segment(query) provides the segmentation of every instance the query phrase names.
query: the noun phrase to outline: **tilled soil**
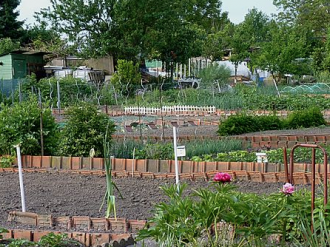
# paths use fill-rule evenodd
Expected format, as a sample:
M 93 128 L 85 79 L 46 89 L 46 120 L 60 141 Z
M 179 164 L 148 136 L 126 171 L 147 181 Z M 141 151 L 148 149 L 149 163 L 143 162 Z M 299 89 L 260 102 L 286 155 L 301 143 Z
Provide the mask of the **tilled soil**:
M 280 130 L 271 130 L 267 131 L 257 132 L 243 134 L 240 136 L 253 136 L 262 135 L 266 136 L 273 135 L 284 135 L 282 136 L 289 135 L 330 135 L 330 127 L 326 127 L 304 128 L 300 129 Z M 200 126 L 180 126 L 178 129 L 178 136 L 211 136 L 216 137 L 218 136 L 217 131 L 219 127 L 215 125 L 204 125 Z M 125 133 L 118 131 L 114 134 L 126 136 L 139 136 L 142 132 L 142 136 L 162 136 L 169 137 L 173 136 L 173 127 L 169 127 L 164 130 L 164 134 L 161 128 L 155 130 L 151 129 L 142 129 L 141 133 L 140 133 L 139 129 L 136 129 L 132 132 L 125 132 Z
M 99 211 L 103 198 L 106 187 L 106 181 L 104 176 L 91 175 L 67 174 L 53 172 L 51 173 L 24 173 L 24 180 L 26 199 L 26 211 L 41 214 L 51 214 L 54 216 L 81 216 L 104 217 L 105 213 L 104 209 Z M 117 217 L 131 219 L 149 219 L 152 215 L 152 210 L 155 204 L 167 199 L 165 195 L 161 192 L 160 186 L 174 184 L 175 180 L 163 179 L 119 178 L 114 180 L 124 198 L 116 197 L 117 213 Z M 1 198 L 0 207 L 0 226 L 13 227 L 5 221 L 7 221 L 8 213 L 15 210 L 20 212 L 21 206 L 18 173 L 0 173 L 0 194 Z M 268 194 L 281 190 L 282 184 L 278 183 L 266 183 L 262 184 L 248 181 L 236 181 L 235 183 L 240 191 L 245 192 L 251 192 Z M 186 180 L 188 187 L 188 192 L 194 189 L 208 186 L 210 182 L 202 181 L 192 181 Z

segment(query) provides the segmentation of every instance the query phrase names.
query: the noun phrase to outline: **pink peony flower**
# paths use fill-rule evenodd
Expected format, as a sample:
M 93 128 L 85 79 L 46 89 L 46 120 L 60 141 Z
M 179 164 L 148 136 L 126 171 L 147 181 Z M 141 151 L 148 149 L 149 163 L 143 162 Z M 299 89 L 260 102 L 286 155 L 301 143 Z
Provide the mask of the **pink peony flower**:
M 286 185 L 283 185 L 283 189 L 280 191 L 286 195 L 292 195 L 292 194 L 294 191 L 294 186 L 292 184 L 288 183 L 284 184 Z
M 216 174 L 215 175 L 213 179 L 214 182 L 227 183 L 229 183 L 231 180 L 231 176 L 227 173 L 222 173 L 220 172 Z

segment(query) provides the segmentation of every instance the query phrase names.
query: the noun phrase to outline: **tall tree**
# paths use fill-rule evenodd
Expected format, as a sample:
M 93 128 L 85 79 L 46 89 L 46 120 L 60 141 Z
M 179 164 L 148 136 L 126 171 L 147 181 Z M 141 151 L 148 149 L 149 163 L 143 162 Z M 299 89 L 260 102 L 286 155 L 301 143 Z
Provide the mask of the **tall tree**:
M 18 21 L 17 18 L 19 16 L 19 12 L 16 9 L 20 3 L 20 0 L 0 0 L 0 39 L 3 38 L 10 38 L 13 40 L 17 40 L 21 38 L 23 34 L 23 31 L 22 26 L 24 22 L 22 21 Z
M 278 82 L 283 78 L 284 74 L 294 74 L 298 72 L 299 68 L 299 59 L 308 57 L 308 52 L 309 48 L 307 44 L 307 35 L 299 32 L 295 29 L 287 26 L 280 25 L 273 20 L 270 27 L 269 38 L 262 44 L 260 57 L 257 62 L 260 68 L 270 71 L 275 81 Z
M 67 36 L 70 42 L 72 42 L 80 52 L 81 55 L 87 57 L 95 57 L 115 54 L 118 50 L 116 46 L 116 27 L 113 22 L 115 10 L 114 9 L 117 1 L 113 0 L 91 0 L 87 1 L 83 0 L 51 0 L 52 8 L 43 9 L 37 15 L 52 23 L 52 27 L 58 32 Z
M 310 32 L 313 38 L 315 39 L 326 36 L 327 27 L 328 27 L 330 23 L 330 4 L 329 0 L 273 0 L 274 5 L 278 7 L 280 11 L 278 15 L 279 20 L 288 23 L 286 24 L 294 25 L 299 28 L 304 30 Z

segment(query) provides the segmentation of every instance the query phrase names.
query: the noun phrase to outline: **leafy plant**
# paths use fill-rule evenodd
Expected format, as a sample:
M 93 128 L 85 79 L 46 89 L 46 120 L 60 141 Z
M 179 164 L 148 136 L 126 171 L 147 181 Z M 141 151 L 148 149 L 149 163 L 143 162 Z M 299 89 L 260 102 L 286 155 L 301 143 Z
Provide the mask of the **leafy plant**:
M 43 129 L 44 155 L 54 154 L 57 147 L 59 135 L 58 134 L 58 127 L 49 109 L 40 109 L 37 101 L 35 97 L 31 96 L 28 100 L 21 103 L 15 103 L 14 105 L 10 106 L 1 105 L 0 118 L 0 154 L 13 154 L 14 150 L 13 145 L 21 143 L 21 150 L 22 154 L 37 155 L 41 154 L 41 142 L 40 119 L 41 113 L 42 111 Z
M 292 129 L 301 128 L 315 127 L 323 125 L 326 125 L 326 122 L 320 109 L 316 107 L 310 107 L 310 108 L 294 112 L 290 114 L 285 122 L 285 126 Z
M 92 148 L 95 150 L 95 156 L 99 157 L 104 155 L 103 138 L 108 130 L 107 141 L 111 142 L 111 134 L 115 131 L 115 127 L 113 122 L 109 120 L 108 115 L 98 112 L 96 106 L 89 103 L 85 103 L 81 102 L 79 105 L 68 108 L 67 113 L 67 117 L 68 119 L 61 133 L 61 140 L 59 150 L 60 155 L 75 156 L 89 156 L 89 153 Z
M 7 155 L 5 156 L 1 156 L 0 159 L 0 168 L 7 168 L 12 167 L 13 162 L 14 164 L 15 158 L 14 156 Z

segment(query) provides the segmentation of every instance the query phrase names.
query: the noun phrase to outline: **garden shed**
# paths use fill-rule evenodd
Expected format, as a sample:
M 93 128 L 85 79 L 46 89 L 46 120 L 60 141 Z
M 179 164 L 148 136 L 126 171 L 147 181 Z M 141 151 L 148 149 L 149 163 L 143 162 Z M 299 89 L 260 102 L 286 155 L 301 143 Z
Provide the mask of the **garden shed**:
M 29 51 L 17 50 L 6 54 L 0 55 L 0 80 L 9 80 L 25 78 L 27 75 L 31 75 L 32 73 L 36 74 L 38 80 L 39 78 L 45 77 L 45 73 L 44 66 L 45 65 L 44 58 L 45 52 Z

